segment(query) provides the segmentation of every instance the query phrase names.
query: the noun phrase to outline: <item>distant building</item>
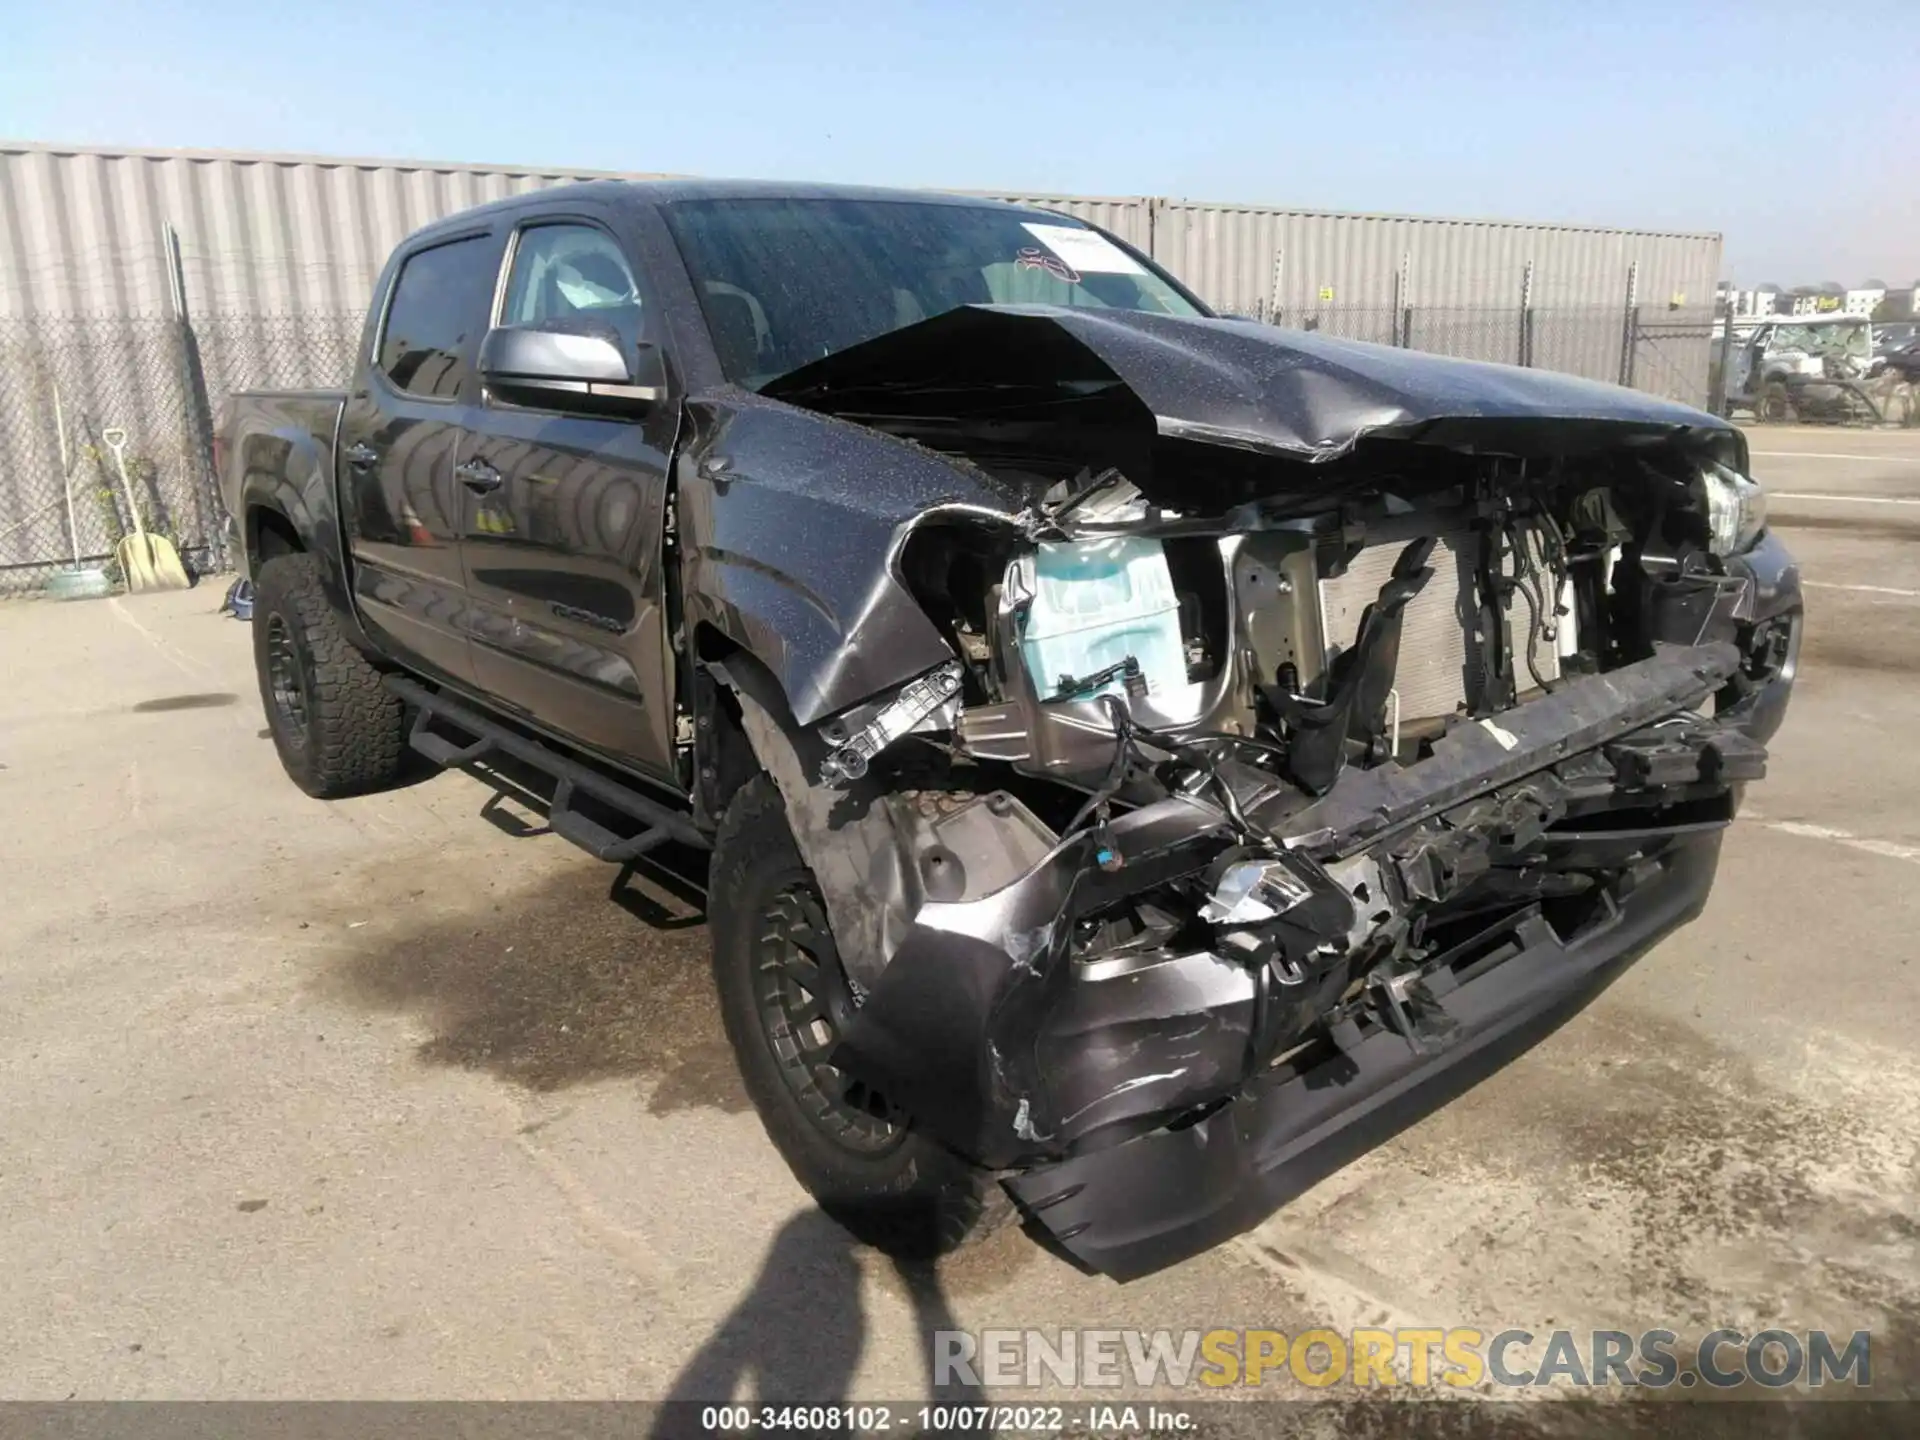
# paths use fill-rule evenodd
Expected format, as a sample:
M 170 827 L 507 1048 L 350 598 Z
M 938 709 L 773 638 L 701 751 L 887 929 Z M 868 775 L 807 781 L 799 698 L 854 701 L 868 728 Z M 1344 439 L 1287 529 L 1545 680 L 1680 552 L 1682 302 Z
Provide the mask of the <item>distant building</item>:
M 1888 294 L 1888 287 L 1884 281 L 1869 279 L 1860 286 L 1846 290 L 1842 307 L 1845 313 L 1870 318 Z
M 1894 321 L 1905 322 L 1920 313 L 1915 304 L 1915 287 L 1889 288 L 1871 313 L 1872 318 L 1884 323 Z
M 1744 290 L 1731 281 L 1720 281 L 1715 296 L 1716 313 L 1725 314 L 1730 310 L 1736 319 L 1759 319 L 1774 315 L 1844 314 L 1883 320 L 1920 318 L 1920 280 L 1910 286 L 1895 288 L 1878 279 L 1869 279 L 1850 289 L 1833 282 L 1787 288 L 1768 283 Z
M 1721 301 L 1722 313 L 1730 302 L 1735 318 L 1760 318 L 1774 314 L 1781 296 L 1781 286 L 1770 284 L 1765 284 L 1751 289 L 1737 289 L 1729 286 Z
M 1796 286 L 1785 299 L 1789 302 L 1785 306 L 1786 312 L 1795 315 L 1803 315 L 1838 312 L 1844 308 L 1848 291 L 1837 283 L 1829 281 L 1816 285 Z

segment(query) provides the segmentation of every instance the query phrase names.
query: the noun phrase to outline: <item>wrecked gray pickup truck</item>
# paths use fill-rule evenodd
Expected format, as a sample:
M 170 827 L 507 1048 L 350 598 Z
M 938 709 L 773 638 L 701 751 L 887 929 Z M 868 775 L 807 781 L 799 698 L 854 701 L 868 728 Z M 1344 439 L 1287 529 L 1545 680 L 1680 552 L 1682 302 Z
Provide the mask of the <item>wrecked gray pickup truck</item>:
M 1784 714 L 1802 628 L 1797 568 L 1769 532 L 1739 432 L 1702 412 L 1610 386 L 1219 320 L 1142 255 L 1067 217 L 951 197 L 680 182 L 549 191 L 464 215 L 407 242 L 384 275 L 351 391 L 240 397 L 224 428 L 222 474 L 258 585 L 254 623 L 264 705 L 289 772 L 316 795 L 390 780 L 404 741 L 447 764 L 510 753 L 554 776 L 553 829 L 607 859 L 629 861 L 669 839 L 712 849 L 709 908 L 720 1006 L 750 1094 L 796 1176 L 857 1234 L 902 1251 L 946 1248 L 1009 1209 L 1076 1262 L 1125 1279 L 1229 1237 L 1546 1035 L 1706 902 L 1722 835 Z

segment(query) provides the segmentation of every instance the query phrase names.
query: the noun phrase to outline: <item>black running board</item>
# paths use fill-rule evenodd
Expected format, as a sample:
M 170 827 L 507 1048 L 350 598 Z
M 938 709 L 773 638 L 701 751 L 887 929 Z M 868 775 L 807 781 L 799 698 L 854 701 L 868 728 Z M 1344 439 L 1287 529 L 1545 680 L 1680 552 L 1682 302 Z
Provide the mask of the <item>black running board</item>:
M 588 767 L 446 695 L 402 676 L 387 676 L 385 687 L 417 710 L 408 741 L 413 749 L 440 766 L 465 766 L 501 752 L 550 776 L 556 782 L 547 820 L 552 831 L 602 861 L 624 864 L 671 841 L 706 850 L 712 843 L 688 816 Z M 624 836 L 575 809 L 573 802 L 576 791 L 641 824 L 640 831 Z M 432 729 L 436 720 L 474 738 L 455 742 Z

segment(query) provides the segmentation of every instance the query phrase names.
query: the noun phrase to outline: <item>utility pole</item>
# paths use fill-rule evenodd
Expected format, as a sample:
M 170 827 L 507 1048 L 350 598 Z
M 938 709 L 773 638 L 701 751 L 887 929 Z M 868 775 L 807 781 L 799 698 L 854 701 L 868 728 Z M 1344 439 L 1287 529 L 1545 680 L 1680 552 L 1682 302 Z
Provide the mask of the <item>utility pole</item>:
M 175 328 L 181 398 L 184 452 L 207 555 L 217 570 L 232 569 L 225 507 L 220 495 L 212 458 L 213 423 L 204 374 L 188 308 L 182 249 L 177 229 L 167 221 L 162 235 Z
M 1525 368 L 1533 366 L 1534 334 L 1533 302 L 1535 267 L 1534 260 L 1525 261 L 1522 281 L 1517 363 Z
M 1410 253 L 1404 251 L 1396 277 L 1396 313 L 1395 318 L 1396 344 L 1403 348 L 1411 348 L 1412 310 L 1410 287 Z
M 1625 310 L 1623 318 L 1622 349 L 1619 382 L 1623 387 L 1633 385 L 1638 331 L 1638 263 L 1636 259 L 1628 267 Z

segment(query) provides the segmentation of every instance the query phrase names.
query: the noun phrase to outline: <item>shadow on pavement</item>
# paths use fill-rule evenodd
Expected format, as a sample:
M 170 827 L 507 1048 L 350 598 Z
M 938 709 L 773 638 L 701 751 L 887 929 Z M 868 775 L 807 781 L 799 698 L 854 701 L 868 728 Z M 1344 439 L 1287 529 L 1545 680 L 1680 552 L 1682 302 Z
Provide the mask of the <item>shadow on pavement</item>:
M 702 1433 L 700 1410 L 714 1404 L 829 1405 L 848 1401 L 867 1336 L 856 1241 L 817 1209 L 797 1214 L 780 1232 L 752 1286 L 677 1375 L 652 1434 L 662 1438 Z M 979 1390 L 957 1382 L 936 1388 L 931 1371 L 934 1333 L 958 1328 L 936 1269 L 931 1263 L 892 1262 L 912 1302 L 929 1404 L 978 1403 Z M 849 1436 L 852 1432 L 841 1427 L 808 1433 Z

